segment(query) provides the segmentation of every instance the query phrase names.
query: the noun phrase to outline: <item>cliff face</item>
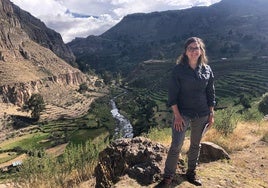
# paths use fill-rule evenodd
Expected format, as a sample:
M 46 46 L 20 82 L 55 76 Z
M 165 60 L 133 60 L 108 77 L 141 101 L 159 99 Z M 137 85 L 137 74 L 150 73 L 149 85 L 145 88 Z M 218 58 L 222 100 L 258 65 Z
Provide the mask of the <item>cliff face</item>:
M 59 58 L 59 54 L 66 54 L 65 59 L 73 60 L 72 54 L 67 52 L 69 49 L 64 45 L 59 34 L 51 30 L 46 28 L 44 24 L 26 12 L 21 10 L 16 6 L 7 0 L 1 0 L 0 3 L 0 96 L 0 102 L 10 102 L 14 104 L 21 105 L 27 100 L 28 100 L 32 93 L 41 92 L 53 92 L 49 86 L 52 84 L 57 84 L 59 88 L 68 86 L 71 89 L 77 88 L 80 83 L 85 82 L 87 78 L 82 72 L 68 64 L 63 59 Z M 58 54 L 53 53 L 55 50 Z M 49 41 L 46 43 L 43 41 Z
M 77 72 L 70 72 L 66 74 L 60 74 L 62 75 L 48 77 L 41 80 L 29 81 L 31 82 L 17 83 L 9 84 L 0 86 L 0 95 L 2 95 L 2 102 L 7 103 L 12 103 L 16 105 L 20 106 L 25 103 L 24 102 L 28 100 L 33 93 L 39 93 L 41 88 L 42 88 L 46 87 L 48 91 L 49 89 L 49 85 L 52 84 L 57 84 L 62 86 L 66 85 L 71 86 L 79 85 L 80 83 L 85 82 L 85 80 L 81 75 L 81 73 Z
M 61 58 L 73 65 L 75 61 L 75 57 L 72 52 L 70 48 L 66 45 L 64 43 L 60 34 L 51 29 L 47 28 L 45 24 L 38 19 L 32 16 L 32 15 L 16 6 L 16 5 L 12 4 L 12 7 L 14 11 L 14 15 L 19 19 L 21 26 L 21 27 L 28 35 L 32 40 L 41 45 L 51 50 L 52 51 Z

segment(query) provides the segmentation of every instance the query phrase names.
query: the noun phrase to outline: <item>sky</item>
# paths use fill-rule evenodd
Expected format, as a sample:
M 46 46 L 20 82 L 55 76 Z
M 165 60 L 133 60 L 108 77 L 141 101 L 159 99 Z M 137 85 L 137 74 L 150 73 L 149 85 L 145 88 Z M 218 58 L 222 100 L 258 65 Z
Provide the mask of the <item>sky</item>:
M 22 9 L 27 11 L 44 22 L 46 26 L 60 33 L 65 43 L 69 42 L 77 37 L 86 37 L 90 35 L 100 35 L 115 25 L 126 15 L 134 13 L 148 13 L 158 11 L 175 10 L 189 8 L 193 6 L 208 6 L 221 0 L 10 0 Z

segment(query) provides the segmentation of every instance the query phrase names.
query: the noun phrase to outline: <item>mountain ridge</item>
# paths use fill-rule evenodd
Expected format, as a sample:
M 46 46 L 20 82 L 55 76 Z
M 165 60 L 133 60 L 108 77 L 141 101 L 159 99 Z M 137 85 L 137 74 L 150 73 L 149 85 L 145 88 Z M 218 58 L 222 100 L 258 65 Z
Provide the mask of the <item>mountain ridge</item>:
M 90 36 L 73 40 L 68 44 L 77 58 L 77 62 L 82 70 L 86 69 L 86 65 L 100 72 L 104 70 L 115 72 L 122 71 L 120 72 L 131 71 L 134 66 L 143 61 L 150 59 L 175 59 L 181 51 L 184 41 L 189 37 L 194 36 L 198 36 L 204 40 L 206 44 L 209 57 L 213 59 L 218 59 L 222 57 L 265 55 L 268 50 L 267 44 L 268 26 L 268 14 L 265 7 L 268 7 L 268 2 L 263 0 L 250 0 L 235 2 L 228 0 L 224 0 L 207 7 L 196 7 L 180 10 L 173 10 L 161 12 L 155 12 L 146 14 L 142 13 L 133 14 L 125 16 L 119 23 L 101 35 L 97 36 Z M 130 66 L 128 70 L 126 64 Z

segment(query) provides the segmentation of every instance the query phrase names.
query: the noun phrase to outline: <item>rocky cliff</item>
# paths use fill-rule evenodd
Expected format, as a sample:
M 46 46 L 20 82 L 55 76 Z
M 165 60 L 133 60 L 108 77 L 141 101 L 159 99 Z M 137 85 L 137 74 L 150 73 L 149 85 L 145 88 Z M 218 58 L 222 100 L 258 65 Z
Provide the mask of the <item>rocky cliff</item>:
M 0 97 L 1 95 L 0 102 L 9 102 L 14 104 L 21 105 L 34 93 L 42 91 L 45 96 L 46 92 L 53 92 L 51 89 L 53 84 L 57 84 L 57 88 L 64 87 L 69 87 L 66 91 L 76 88 L 81 82 L 86 82 L 87 78 L 82 72 L 68 64 L 63 59 L 59 58 L 60 54 L 66 54 L 64 58 L 71 61 L 73 57 L 72 53 L 68 53 L 68 48 L 63 43 L 60 35 L 53 31 L 46 28 L 44 24 L 31 16 L 31 15 L 15 6 L 8 0 L 2 0 L 0 3 Z
M 17 6 L 13 4 L 12 3 L 12 7 L 14 11 L 14 14 L 18 19 L 20 23 L 21 27 L 28 35 L 32 40 L 41 45 L 49 49 L 55 53 L 55 54 L 69 63 L 73 65 L 75 64 L 75 57 L 72 52 L 70 48 L 66 45 L 64 43 L 60 34 L 51 29 L 46 27 L 46 26 L 43 22 L 38 19 L 34 17 L 29 13 L 21 9 Z

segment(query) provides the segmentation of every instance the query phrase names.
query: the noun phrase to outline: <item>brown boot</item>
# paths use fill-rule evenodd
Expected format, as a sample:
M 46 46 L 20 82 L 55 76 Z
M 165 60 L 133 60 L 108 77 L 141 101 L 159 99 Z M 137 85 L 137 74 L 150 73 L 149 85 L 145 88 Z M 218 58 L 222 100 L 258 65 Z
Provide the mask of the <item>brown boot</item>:
M 170 188 L 172 183 L 172 178 L 171 177 L 169 178 L 165 177 L 155 188 Z
M 202 185 L 201 180 L 197 178 L 195 170 L 188 170 L 186 174 L 187 180 L 191 183 L 197 186 L 201 186 Z

